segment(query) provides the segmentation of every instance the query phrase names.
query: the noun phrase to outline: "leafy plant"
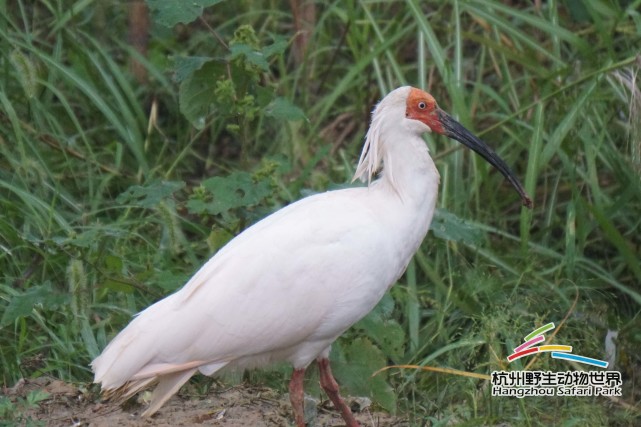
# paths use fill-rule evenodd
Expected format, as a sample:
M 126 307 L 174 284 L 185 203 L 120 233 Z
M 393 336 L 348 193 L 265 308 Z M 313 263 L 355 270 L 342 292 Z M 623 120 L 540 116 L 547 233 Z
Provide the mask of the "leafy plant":
M 49 393 L 39 390 L 33 390 L 27 394 L 25 398 L 19 397 L 14 403 L 9 397 L 3 396 L 0 397 L 0 426 L 7 426 L 20 425 L 29 426 L 44 426 L 45 422 L 32 419 L 31 416 L 25 415 L 26 411 L 38 407 L 40 402 L 49 398 Z

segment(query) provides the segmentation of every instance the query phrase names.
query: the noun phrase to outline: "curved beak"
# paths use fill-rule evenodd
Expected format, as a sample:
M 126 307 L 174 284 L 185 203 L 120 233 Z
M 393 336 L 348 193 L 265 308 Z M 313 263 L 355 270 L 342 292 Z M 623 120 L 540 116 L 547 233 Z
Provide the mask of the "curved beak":
M 442 134 L 456 140 L 476 152 L 497 169 L 501 172 L 501 173 L 512 185 L 519 194 L 522 200 L 523 205 L 529 208 L 533 207 L 532 201 L 526 193 L 524 188 L 515 175 L 501 158 L 484 142 L 469 131 L 444 111 L 437 109 L 436 113 L 442 128 Z

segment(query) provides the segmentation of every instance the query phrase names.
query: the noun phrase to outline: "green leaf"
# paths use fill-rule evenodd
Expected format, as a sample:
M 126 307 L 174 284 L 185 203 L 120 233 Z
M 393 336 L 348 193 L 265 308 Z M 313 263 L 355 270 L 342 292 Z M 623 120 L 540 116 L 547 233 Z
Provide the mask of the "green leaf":
M 104 264 L 108 272 L 117 273 L 119 274 L 122 273 L 124 265 L 122 257 L 113 255 L 106 255 L 104 258 Z
M 231 209 L 256 205 L 271 194 L 271 181 L 266 179 L 255 182 L 251 174 L 240 171 L 233 173 L 226 177 L 213 177 L 204 181 L 202 185 L 208 192 L 208 198 L 204 200 L 203 199 L 193 198 L 188 201 L 187 206 L 191 213 L 199 213 L 218 214 L 226 212 Z
M 87 352 L 92 359 L 96 357 L 100 354 L 100 351 L 90 323 L 87 317 L 83 317 L 78 320 L 81 326 L 80 330 L 80 334 L 82 338 L 85 345 Z
M 336 343 L 332 350 L 332 367 L 339 381 L 352 396 L 369 397 L 390 413 L 394 413 L 396 409 L 396 395 L 391 387 L 387 382 L 387 375 L 384 371 L 372 378 L 373 373 L 387 365 L 387 359 L 379 348 L 366 338 L 358 338 L 348 343 Z
M 205 64 L 212 61 L 217 60 L 221 60 L 220 58 L 204 57 L 173 57 L 174 68 L 173 66 L 175 80 L 179 83 L 181 83 L 189 77 L 196 71 L 200 69 Z
M 224 64 L 216 61 L 212 61 L 203 64 L 200 68 L 196 70 L 180 84 L 179 97 L 180 112 L 198 129 L 203 129 L 207 115 L 212 111 L 214 104 L 217 100 L 215 89 L 217 79 L 225 73 Z
M 394 299 L 387 292 L 374 309 L 363 319 L 354 325 L 355 328 L 362 330 L 377 344 L 385 355 L 393 359 L 399 358 L 404 354 L 405 332 L 399 323 L 391 317 L 394 307 Z
M 436 237 L 446 240 L 461 242 L 471 245 L 476 246 L 480 245 L 483 240 L 484 234 L 482 230 L 478 228 L 473 224 L 457 216 L 452 213 L 442 209 L 436 209 L 430 228 Z
M 53 309 L 59 305 L 64 303 L 68 298 L 62 295 L 55 293 L 52 289 L 49 282 L 40 286 L 32 287 L 22 294 L 14 296 L 10 299 L 8 304 L 0 320 L 0 327 L 6 326 L 12 323 L 19 318 L 31 315 L 33 308 L 39 304 L 46 305 L 48 309 Z
M 134 286 L 117 280 L 107 279 L 100 286 L 104 288 L 112 291 L 117 292 L 128 294 L 132 294 L 135 290 Z
M 265 111 L 266 115 L 279 119 L 293 121 L 304 120 L 308 120 L 307 119 L 303 111 L 298 107 L 293 104 L 288 100 L 281 97 L 277 97 L 267 106 Z
M 263 52 L 255 50 L 254 48 L 246 44 L 240 43 L 236 43 L 238 44 L 231 45 L 230 48 L 231 53 L 229 59 L 232 60 L 242 57 L 252 64 L 264 71 L 269 71 L 269 65 L 267 61 Z
M 50 397 L 50 393 L 47 392 L 43 390 L 34 390 L 30 391 L 26 398 L 29 407 L 31 407 L 38 404 L 38 403 L 47 399 Z
M 179 23 L 190 23 L 203 14 L 203 9 L 221 2 L 221 0 L 146 0 L 151 11 L 155 21 L 168 27 L 172 27 Z
M 213 252 L 217 251 L 227 244 L 227 243 L 235 237 L 228 230 L 217 228 L 212 230 L 208 237 L 207 241 L 209 249 Z
M 112 228 L 108 226 L 102 226 L 96 227 L 89 228 L 82 232 L 67 238 L 61 238 L 57 237 L 52 239 L 57 245 L 71 245 L 80 248 L 89 248 L 95 246 L 97 242 L 101 241 L 107 237 L 113 237 L 118 238 L 126 236 L 128 234 L 125 230 L 117 228 Z
M 153 283 L 164 290 L 172 292 L 178 289 L 186 283 L 189 279 L 191 275 L 190 273 L 174 273 L 170 271 L 163 271 L 162 273 L 156 274 Z
M 539 160 L 539 164 L 544 165 L 549 164 L 553 157 L 556 156 L 561 149 L 562 144 L 566 139 L 572 130 L 576 128 L 576 123 L 581 121 L 585 116 L 585 107 L 592 99 L 591 95 L 598 86 L 598 79 L 594 79 L 588 87 L 584 89 L 578 99 L 568 106 L 567 112 L 561 121 L 544 145 Z
M 140 186 L 136 185 L 129 188 L 117 197 L 116 201 L 121 204 L 127 204 L 145 208 L 149 208 L 156 207 L 160 202 L 185 186 L 185 183 L 181 181 L 155 181 L 150 184 L 145 186 Z
M 265 46 L 262 50 L 263 54 L 265 58 L 269 58 L 276 55 L 280 55 L 284 53 L 288 45 L 288 40 L 284 37 L 274 37 L 274 41 L 271 45 Z

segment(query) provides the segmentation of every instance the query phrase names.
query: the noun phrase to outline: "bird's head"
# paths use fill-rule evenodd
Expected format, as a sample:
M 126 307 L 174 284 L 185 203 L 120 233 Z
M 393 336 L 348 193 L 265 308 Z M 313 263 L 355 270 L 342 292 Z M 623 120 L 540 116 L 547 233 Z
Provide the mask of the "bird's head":
M 416 88 L 409 88 L 405 87 L 403 92 L 405 93 L 405 118 L 411 123 L 415 123 L 417 128 L 421 128 L 421 124 L 428 128 L 422 131 L 430 131 L 457 140 L 480 155 L 502 173 L 520 195 L 524 206 L 532 208 L 532 201 L 526 193 L 521 183 L 503 160 L 484 142 L 473 134 L 448 114 L 439 108 L 434 98 L 428 93 Z

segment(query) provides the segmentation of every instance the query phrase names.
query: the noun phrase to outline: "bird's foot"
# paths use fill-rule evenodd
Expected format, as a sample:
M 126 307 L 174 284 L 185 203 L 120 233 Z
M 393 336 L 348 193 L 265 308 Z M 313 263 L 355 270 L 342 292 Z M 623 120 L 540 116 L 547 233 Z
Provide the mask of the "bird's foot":
M 340 413 L 345 422 L 347 427 L 360 427 L 349 407 L 342 398 L 339 393 L 339 387 L 332 373 L 328 358 L 320 358 L 318 362 L 320 374 L 320 382 L 322 387 L 336 408 Z

